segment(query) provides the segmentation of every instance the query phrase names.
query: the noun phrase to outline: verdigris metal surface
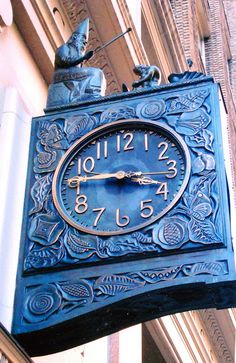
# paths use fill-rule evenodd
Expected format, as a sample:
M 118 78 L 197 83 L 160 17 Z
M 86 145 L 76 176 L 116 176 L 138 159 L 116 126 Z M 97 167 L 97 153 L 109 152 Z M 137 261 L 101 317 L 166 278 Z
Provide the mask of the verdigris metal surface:
M 181 75 L 173 75 L 172 83 L 155 89 L 147 88 L 79 103 L 70 107 L 61 106 L 47 110 L 47 115 L 33 119 L 20 258 L 18 274 L 13 331 L 18 340 L 31 355 L 45 354 L 81 344 L 139 322 L 176 312 L 209 307 L 223 308 L 235 305 L 235 278 L 234 259 L 231 242 L 226 180 L 224 166 L 218 98 L 218 85 L 213 82 L 212 78 L 197 74 L 188 76 L 185 72 L 181 80 Z
M 48 92 L 47 107 L 53 107 L 63 105 L 67 105 L 74 102 L 88 98 L 95 98 L 105 94 L 106 82 L 102 69 L 91 67 L 82 67 L 82 64 L 88 60 L 93 56 L 94 52 L 91 50 L 85 53 L 89 35 L 89 19 L 87 18 L 80 24 L 76 28 L 66 43 L 61 45 L 56 51 L 55 58 L 55 70 L 53 76 L 53 82 L 50 84 Z

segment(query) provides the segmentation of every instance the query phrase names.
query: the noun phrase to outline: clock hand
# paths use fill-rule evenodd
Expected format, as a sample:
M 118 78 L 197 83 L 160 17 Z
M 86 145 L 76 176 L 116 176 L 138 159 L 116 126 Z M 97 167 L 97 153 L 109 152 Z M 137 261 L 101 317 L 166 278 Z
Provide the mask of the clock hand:
M 171 172 L 165 171 L 159 171 L 155 172 L 142 172 L 142 175 L 158 175 L 160 174 L 171 175 L 175 173 L 175 171 Z
M 68 185 L 73 188 L 74 187 L 76 187 L 79 182 L 86 182 L 89 180 L 96 180 L 107 179 L 112 178 L 121 179 L 125 178 L 126 174 L 124 171 L 119 171 L 115 173 L 102 173 L 91 176 L 83 175 L 85 176 L 76 176 L 69 179 L 68 180 Z
M 161 184 L 162 183 L 158 181 L 148 177 L 140 177 L 138 178 L 131 178 L 131 181 L 136 182 L 137 182 L 141 185 L 157 184 Z
M 69 179 L 68 178 L 68 183 L 69 187 L 73 188 L 77 186 L 80 182 L 86 182 L 89 180 L 98 180 L 105 179 L 114 178 L 118 179 L 131 178 L 135 176 L 141 176 L 142 174 L 142 172 L 131 172 L 119 171 L 115 173 L 104 173 L 88 172 L 96 175 L 88 176 L 87 175 L 81 176 L 76 176 Z
M 158 174 L 170 175 L 175 174 L 175 171 L 171 172 L 167 171 L 148 172 L 143 172 L 139 171 L 135 172 L 129 171 L 124 173 L 126 178 L 138 177 L 144 175 L 160 175 Z M 96 174 L 94 175 L 98 175 L 101 173 L 90 171 L 87 173 Z
M 141 171 L 135 172 L 130 171 L 126 172 L 122 171 L 123 174 L 124 172 L 124 178 L 129 178 L 141 176 L 143 173 Z M 101 174 L 101 173 L 90 171 L 86 173 L 92 174 L 99 175 Z

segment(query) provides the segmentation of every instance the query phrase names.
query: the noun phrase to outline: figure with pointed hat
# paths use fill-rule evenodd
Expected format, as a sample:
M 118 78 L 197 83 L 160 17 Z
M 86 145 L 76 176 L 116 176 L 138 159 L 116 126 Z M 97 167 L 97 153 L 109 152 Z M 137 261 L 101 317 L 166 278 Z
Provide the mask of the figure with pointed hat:
M 72 66 L 76 66 L 82 63 L 83 61 L 88 60 L 92 57 L 94 51 L 87 52 L 85 55 L 85 51 L 88 40 L 89 30 L 89 19 L 87 18 L 80 24 L 78 26 L 73 33 L 67 42 L 59 47 L 56 52 L 55 57 L 55 69 L 62 68 L 67 68 Z
M 82 67 L 82 63 L 88 60 L 94 55 L 92 50 L 85 53 L 89 34 L 89 20 L 88 18 L 79 24 L 66 43 L 60 46 L 57 50 L 55 56 L 55 69 L 53 77 L 53 82 L 49 87 L 48 93 L 47 108 L 55 107 L 75 103 L 87 98 L 103 96 L 105 93 L 106 81 L 103 72 L 99 68 L 87 67 Z

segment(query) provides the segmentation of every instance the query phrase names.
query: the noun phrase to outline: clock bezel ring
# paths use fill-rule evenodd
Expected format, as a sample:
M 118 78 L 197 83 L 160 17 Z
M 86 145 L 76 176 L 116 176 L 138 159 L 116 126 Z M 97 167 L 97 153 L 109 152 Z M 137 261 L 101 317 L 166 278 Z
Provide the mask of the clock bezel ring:
M 180 199 L 186 189 L 191 173 L 191 157 L 187 146 L 182 137 L 170 127 L 158 121 L 139 119 L 123 119 L 117 121 L 105 124 L 94 129 L 87 133 L 75 142 L 65 153 L 59 162 L 54 174 L 52 184 L 52 191 L 53 201 L 57 210 L 62 218 L 70 225 L 79 231 L 92 235 L 105 236 L 111 236 L 128 234 L 144 228 L 154 223 L 168 213 Z M 95 230 L 83 227 L 77 223 L 66 214 L 61 206 L 62 201 L 60 195 L 58 195 L 60 191 L 60 186 L 61 172 L 63 169 L 65 164 L 67 165 L 74 156 L 88 144 L 100 137 L 109 133 L 114 132 L 118 129 L 124 128 L 135 127 L 134 126 L 145 130 L 145 126 L 150 126 L 156 131 L 161 130 L 162 133 L 167 135 L 171 139 L 181 148 L 185 157 L 185 175 L 181 186 L 173 200 L 156 216 L 150 220 L 132 227 L 124 229 L 120 228 L 119 230 L 111 231 Z

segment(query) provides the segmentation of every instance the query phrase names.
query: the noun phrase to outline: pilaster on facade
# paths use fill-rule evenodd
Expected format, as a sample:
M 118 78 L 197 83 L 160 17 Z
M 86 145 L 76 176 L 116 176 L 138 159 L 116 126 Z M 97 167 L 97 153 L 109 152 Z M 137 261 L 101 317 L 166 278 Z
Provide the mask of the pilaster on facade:
M 185 56 L 175 22 L 172 10 L 169 2 L 167 1 L 163 2 L 159 1 L 156 2 L 148 0 L 142 1 L 143 27 L 143 42 L 151 63 L 156 63 L 161 68 L 163 75 L 163 81 L 165 84 L 170 73 L 176 73 L 184 71 L 188 68 Z
M 210 19 L 210 9 L 209 5 L 208 0 L 203 0 L 205 1 L 196 1 L 196 10 L 198 26 L 199 31 L 202 38 L 207 38 L 209 37 L 211 32 Z
M 145 324 L 161 352 L 163 357 L 167 363 L 184 363 L 188 362 L 209 363 L 234 363 L 234 341 L 235 335 L 232 323 L 232 319 L 229 315 L 228 309 L 221 312 L 221 322 L 214 309 L 208 309 L 210 310 L 187 312 L 164 317 L 145 323 Z

